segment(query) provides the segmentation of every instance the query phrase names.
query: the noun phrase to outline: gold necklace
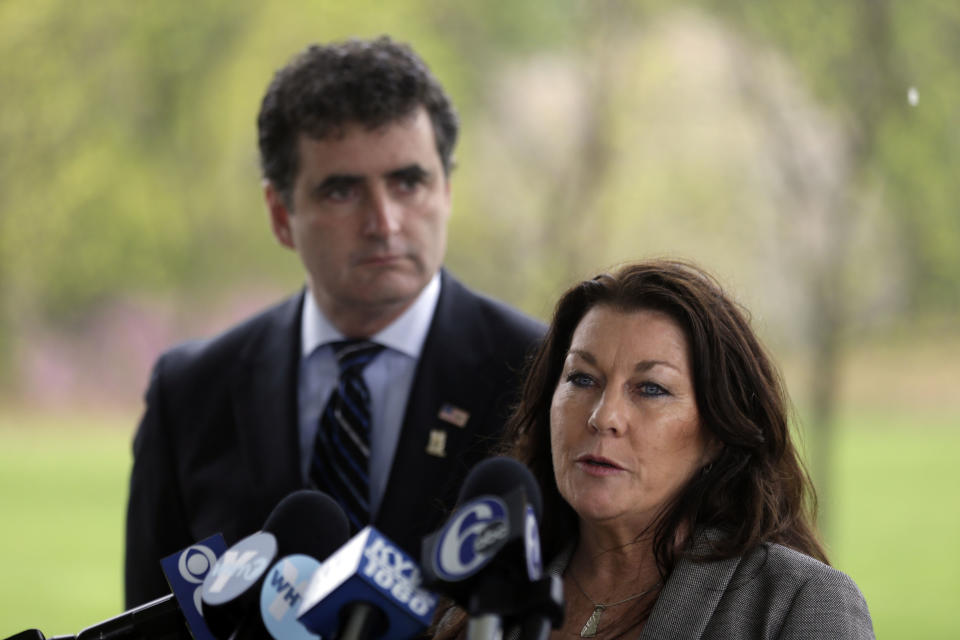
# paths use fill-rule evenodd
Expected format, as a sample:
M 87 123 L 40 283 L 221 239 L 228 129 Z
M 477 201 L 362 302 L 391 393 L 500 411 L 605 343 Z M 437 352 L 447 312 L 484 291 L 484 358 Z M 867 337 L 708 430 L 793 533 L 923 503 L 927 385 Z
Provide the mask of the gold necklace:
M 599 624 L 601 616 L 606 609 L 628 602 L 641 597 L 649 593 L 658 587 L 661 583 L 659 581 L 649 588 L 645 590 L 613 603 L 599 603 L 595 601 L 588 595 L 580 584 L 571 568 L 569 574 L 575 585 L 584 597 L 593 605 L 594 609 L 592 613 L 584 625 L 579 635 L 583 638 L 592 638 L 596 636 L 599 630 Z

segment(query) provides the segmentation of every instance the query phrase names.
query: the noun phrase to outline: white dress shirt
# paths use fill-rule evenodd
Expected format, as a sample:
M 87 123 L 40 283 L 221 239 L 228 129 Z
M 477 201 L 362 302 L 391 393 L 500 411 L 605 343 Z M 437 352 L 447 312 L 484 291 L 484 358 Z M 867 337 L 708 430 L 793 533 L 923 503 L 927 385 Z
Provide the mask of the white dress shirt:
M 440 292 L 440 273 L 434 276 L 411 306 L 392 323 L 368 339 L 386 347 L 363 371 L 363 378 L 370 392 L 371 402 L 370 513 L 372 518 L 377 514 L 386 487 L 418 361 L 435 311 Z M 299 439 L 301 455 L 301 468 L 304 479 L 308 479 L 314 444 L 321 414 L 338 383 L 339 369 L 330 343 L 346 339 L 325 317 L 308 290 L 305 296 L 301 320 L 301 355 L 298 380 Z

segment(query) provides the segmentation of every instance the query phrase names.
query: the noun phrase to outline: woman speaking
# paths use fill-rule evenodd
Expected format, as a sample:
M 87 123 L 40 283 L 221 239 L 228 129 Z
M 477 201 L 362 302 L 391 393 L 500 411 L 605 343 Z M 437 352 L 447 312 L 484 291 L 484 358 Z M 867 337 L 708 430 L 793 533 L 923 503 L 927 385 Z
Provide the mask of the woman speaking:
M 863 597 L 851 578 L 830 567 L 814 526 L 815 496 L 790 435 L 786 394 L 779 375 L 750 327 L 746 315 L 709 275 L 691 264 L 674 261 L 650 261 L 629 265 L 575 285 L 560 298 L 546 339 L 530 366 L 520 402 L 508 428 L 507 453 L 528 465 L 540 485 L 544 503 L 541 530 L 543 555 L 562 576 L 566 603 L 563 627 L 554 631 L 553 638 L 873 638 L 872 623 Z M 437 631 L 439 638 L 463 635 L 464 615 L 445 615 Z

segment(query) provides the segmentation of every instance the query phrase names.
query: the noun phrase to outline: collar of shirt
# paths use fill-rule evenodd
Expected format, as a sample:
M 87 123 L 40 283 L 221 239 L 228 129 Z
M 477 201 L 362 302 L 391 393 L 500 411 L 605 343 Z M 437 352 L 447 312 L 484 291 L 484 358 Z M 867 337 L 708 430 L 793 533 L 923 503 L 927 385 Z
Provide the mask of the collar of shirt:
M 434 315 L 440 292 L 440 276 L 436 274 L 409 308 L 385 329 L 369 338 L 387 348 L 364 369 L 363 376 L 369 387 L 371 402 L 370 502 L 372 515 L 377 513 L 387 484 L 419 358 Z M 302 350 L 298 386 L 299 435 L 301 451 L 301 470 L 307 479 L 314 449 L 319 417 L 337 383 L 338 369 L 329 343 L 345 338 L 323 315 L 308 291 L 304 302 L 301 323 Z
M 413 304 L 388 326 L 370 338 L 372 341 L 416 359 L 420 356 L 434 313 L 440 293 L 440 276 L 437 272 L 419 295 Z M 344 335 L 332 325 L 319 308 L 312 293 L 308 290 L 305 295 L 301 320 L 301 358 L 306 359 L 318 348 L 326 344 L 345 339 Z

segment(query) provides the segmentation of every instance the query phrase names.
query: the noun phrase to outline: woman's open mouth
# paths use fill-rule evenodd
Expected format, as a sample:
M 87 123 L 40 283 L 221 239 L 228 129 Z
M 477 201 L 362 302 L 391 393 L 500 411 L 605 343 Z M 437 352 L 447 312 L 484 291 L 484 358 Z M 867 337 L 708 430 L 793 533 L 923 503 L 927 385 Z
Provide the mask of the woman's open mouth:
M 603 457 L 590 455 L 584 455 L 576 458 L 576 462 L 584 471 L 597 475 L 605 475 L 624 470 L 623 468 L 611 460 Z

